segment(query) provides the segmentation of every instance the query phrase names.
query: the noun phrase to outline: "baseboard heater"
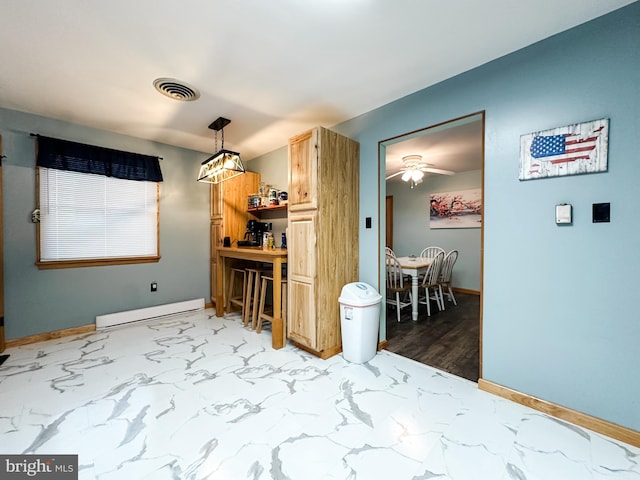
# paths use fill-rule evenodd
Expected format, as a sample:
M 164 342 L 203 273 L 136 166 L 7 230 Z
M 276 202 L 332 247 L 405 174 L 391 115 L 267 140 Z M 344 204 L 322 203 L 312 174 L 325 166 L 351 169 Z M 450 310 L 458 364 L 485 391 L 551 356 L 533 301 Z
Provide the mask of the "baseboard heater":
M 139 321 L 152 319 L 160 317 L 204 309 L 204 298 L 156 306 L 109 314 L 96 316 L 96 329 L 111 327 Z

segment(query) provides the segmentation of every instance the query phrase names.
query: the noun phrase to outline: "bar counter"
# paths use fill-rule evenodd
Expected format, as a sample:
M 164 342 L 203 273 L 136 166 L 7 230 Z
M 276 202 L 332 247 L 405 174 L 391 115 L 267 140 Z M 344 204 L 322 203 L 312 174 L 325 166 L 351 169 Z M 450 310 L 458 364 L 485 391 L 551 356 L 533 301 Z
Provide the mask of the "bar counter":
M 274 319 L 272 323 L 272 348 L 277 349 L 283 348 L 286 342 L 285 333 L 285 325 L 282 316 L 281 293 L 282 265 L 287 263 L 287 249 L 278 248 L 264 249 L 260 247 L 217 247 L 216 251 L 217 259 L 217 268 L 216 315 L 221 318 L 224 314 L 225 301 L 224 293 L 228 278 L 227 271 L 226 259 L 238 259 L 273 264 L 273 315 Z

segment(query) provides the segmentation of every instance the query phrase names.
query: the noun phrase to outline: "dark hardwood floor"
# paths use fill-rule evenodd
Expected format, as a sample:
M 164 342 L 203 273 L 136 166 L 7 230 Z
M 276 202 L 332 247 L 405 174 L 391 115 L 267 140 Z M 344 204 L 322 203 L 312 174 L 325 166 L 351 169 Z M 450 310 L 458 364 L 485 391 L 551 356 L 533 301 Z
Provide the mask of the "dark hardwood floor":
M 480 296 L 455 292 L 457 306 L 445 299 L 445 310 L 440 312 L 433 301 L 431 305 L 431 316 L 427 318 L 426 305 L 419 305 L 419 319 L 415 322 L 411 320 L 411 307 L 402 308 L 400 324 L 397 321 L 395 307 L 387 305 L 387 317 L 386 324 L 387 330 L 388 350 L 395 353 L 473 381 L 477 383 L 479 376 L 479 334 Z

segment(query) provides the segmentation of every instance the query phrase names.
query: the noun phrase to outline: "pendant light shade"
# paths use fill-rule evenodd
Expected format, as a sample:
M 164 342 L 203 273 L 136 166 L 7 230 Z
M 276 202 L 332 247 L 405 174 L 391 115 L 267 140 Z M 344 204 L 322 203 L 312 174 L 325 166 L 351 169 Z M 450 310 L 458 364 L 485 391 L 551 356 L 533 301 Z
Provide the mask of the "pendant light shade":
M 224 133 L 223 128 L 230 123 L 230 120 L 220 117 L 212 123 L 208 127 L 216 131 L 216 143 L 215 147 L 217 151 L 217 132 L 222 131 L 222 145 L 220 150 L 206 160 L 202 162 L 197 181 L 216 184 L 230 179 L 246 172 L 239 153 L 224 149 Z
M 241 174 L 246 173 L 240 157 L 239 153 L 226 150 L 221 150 L 201 163 L 198 177 L 198 181 L 208 183 L 219 183 Z

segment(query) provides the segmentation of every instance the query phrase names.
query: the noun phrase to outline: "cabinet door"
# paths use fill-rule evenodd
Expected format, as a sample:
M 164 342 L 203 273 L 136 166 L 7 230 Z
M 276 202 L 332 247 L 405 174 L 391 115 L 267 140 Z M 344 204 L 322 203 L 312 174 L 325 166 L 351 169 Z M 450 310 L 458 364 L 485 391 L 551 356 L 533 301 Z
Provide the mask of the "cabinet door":
M 261 175 L 251 172 L 246 173 L 235 177 L 223 183 L 223 196 L 224 236 L 229 236 L 232 242 L 243 239 L 246 231 L 247 221 L 256 217 L 248 212 L 248 196 L 257 193 Z
M 317 345 L 317 326 L 315 298 L 316 280 L 316 212 L 310 213 L 295 213 L 289 215 L 288 230 L 288 318 L 288 335 L 290 339 L 314 349 Z
M 223 279 L 217 279 L 217 269 L 216 248 L 222 246 L 224 236 L 229 236 L 232 242 L 243 238 L 248 219 L 256 218 L 247 211 L 247 196 L 257 192 L 261 175 L 251 172 L 246 173 L 219 184 L 212 184 L 210 190 L 210 212 L 211 218 L 210 241 L 210 263 L 211 267 L 210 276 L 212 302 L 216 302 L 217 288 L 218 282 L 223 282 Z
M 313 284 L 298 281 L 289 276 L 287 285 L 288 291 L 287 332 L 290 339 L 313 349 L 317 349 L 316 334 L 317 330 L 315 306 L 314 301 L 314 288 Z
M 210 197 L 211 201 L 210 210 L 210 216 L 212 220 L 222 219 L 223 215 L 223 184 L 211 184 Z
M 316 224 L 317 214 L 315 212 L 306 214 L 290 214 L 288 218 L 288 274 L 301 281 L 309 283 L 314 282 L 316 275 L 316 261 L 317 247 Z
M 313 209 L 317 209 L 317 140 L 318 130 L 314 129 L 310 131 L 292 138 L 289 141 L 288 165 L 289 175 L 289 190 L 288 195 L 290 212 Z

